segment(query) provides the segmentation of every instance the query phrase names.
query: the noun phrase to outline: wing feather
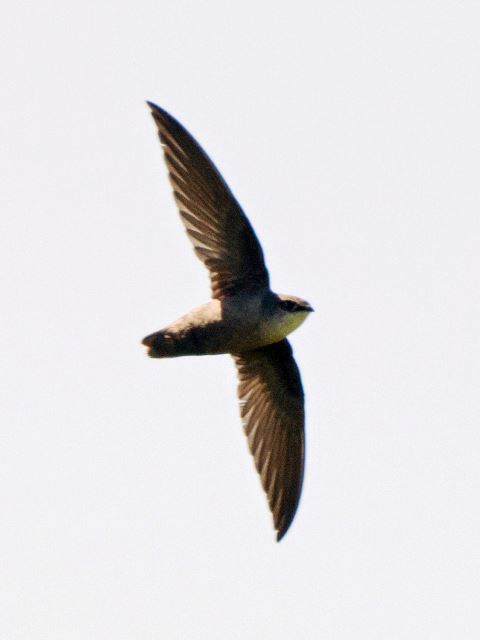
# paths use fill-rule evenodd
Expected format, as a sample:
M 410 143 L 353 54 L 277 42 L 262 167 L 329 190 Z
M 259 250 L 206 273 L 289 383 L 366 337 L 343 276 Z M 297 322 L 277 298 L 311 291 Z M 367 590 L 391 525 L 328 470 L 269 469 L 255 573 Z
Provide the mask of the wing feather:
M 269 279 L 260 244 L 250 223 L 227 185 L 213 163 L 200 146 L 181 124 L 161 108 L 149 102 L 153 117 L 157 126 L 176 202 L 184 225 L 197 255 L 207 267 L 210 273 L 212 296 L 219 299 L 234 295 L 240 291 L 268 288 Z
M 239 381 L 238 394 L 240 401 L 240 411 L 248 444 L 269 503 L 273 518 L 278 541 L 284 536 L 294 518 L 300 497 L 303 479 L 305 442 L 304 429 L 304 409 L 303 392 L 300 375 L 288 340 L 284 339 L 280 342 L 255 350 L 233 355 L 237 368 Z

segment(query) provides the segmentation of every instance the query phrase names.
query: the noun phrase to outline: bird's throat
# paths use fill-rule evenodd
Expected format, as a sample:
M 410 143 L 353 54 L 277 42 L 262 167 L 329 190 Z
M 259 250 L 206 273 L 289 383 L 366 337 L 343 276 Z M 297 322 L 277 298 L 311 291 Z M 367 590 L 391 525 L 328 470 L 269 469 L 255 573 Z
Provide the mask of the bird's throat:
M 296 311 L 296 312 L 285 314 L 278 318 L 272 319 L 267 323 L 265 325 L 262 332 L 269 343 L 277 342 L 283 339 L 301 325 L 307 317 L 308 313 L 307 311 Z

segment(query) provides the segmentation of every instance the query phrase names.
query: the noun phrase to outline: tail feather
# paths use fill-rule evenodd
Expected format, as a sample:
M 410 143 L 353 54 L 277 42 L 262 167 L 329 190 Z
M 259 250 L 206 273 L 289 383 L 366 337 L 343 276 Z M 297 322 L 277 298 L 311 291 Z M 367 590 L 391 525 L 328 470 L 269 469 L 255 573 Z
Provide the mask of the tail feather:
M 175 342 L 170 335 L 166 335 L 163 331 L 159 331 L 145 337 L 141 343 L 147 347 L 147 353 L 149 357 L 156 358 L 171 357 L 176 355 Z

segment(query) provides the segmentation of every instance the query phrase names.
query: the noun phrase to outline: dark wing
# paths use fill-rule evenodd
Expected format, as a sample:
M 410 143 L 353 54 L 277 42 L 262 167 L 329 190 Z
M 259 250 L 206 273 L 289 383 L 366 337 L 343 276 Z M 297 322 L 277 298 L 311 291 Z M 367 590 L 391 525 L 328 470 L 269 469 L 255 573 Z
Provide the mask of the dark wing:
M 269 281 L 261 247 L 250 223 L 217 169 L 200 146 L 181 124 L 161 108 L 149 102 L 158 129 L 175 198 L 180 214 L 196 253 L 209 270 L 213 297 L 221 299 L 244 290 L 254 290 L 268 287 Z
M 300 497 L 303 479 L 305 442 L 304 429 L 304 409 L 303 392 L 299 370 L 293 357 L 289 341 L 285 339 L 277 343 L 258 349 L 233 355 L 238 371 L 239 383 L 238 392 L 243 423 L 249 446 L 272 512 L 278 541 L 282 538 L 288 529 L 294 517 Z

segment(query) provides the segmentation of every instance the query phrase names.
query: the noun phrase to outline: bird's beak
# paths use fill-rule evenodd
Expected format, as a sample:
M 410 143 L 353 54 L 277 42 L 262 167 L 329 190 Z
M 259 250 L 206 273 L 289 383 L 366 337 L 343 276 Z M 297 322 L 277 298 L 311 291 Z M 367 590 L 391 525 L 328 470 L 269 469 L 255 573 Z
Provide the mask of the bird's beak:
M 314 308 L 312 306 L 308 305 L 306 305 L 305 310 L 308 312 L 313 312 L 314 310 Z

